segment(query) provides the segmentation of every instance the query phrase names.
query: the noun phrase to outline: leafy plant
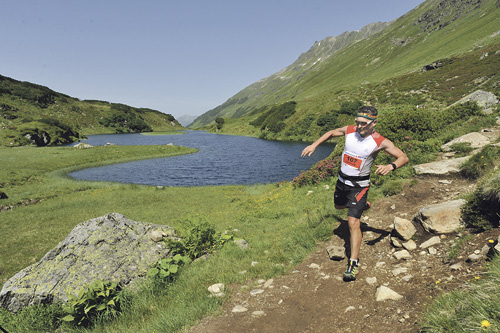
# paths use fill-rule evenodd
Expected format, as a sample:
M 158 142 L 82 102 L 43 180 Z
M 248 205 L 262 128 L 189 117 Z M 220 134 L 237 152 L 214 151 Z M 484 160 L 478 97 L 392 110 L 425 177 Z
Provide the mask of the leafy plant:
M 113 282 L 96 280 L 86 287 L 82 288 L 77 296 L 70 294 L 68 296 L 68 302 L 63 306 L 63 310 L 68 314 L 60 320 L 67 322 L 71 322 L 78 326 L 87 326 L 98 316 L 104 316 L 113 318 L 117 316 L 120 311 L 120 295 L 121 287 L 119 287 L 117 283 Z
M 193 217 L 182 221 L 182 230 L 180 231 L 181 239 L 177 241 L 170 239 L 166 240 L 168 247 L 175 253 L 180 254 L 188 257 L 193 260 L 209 252 L 209 251 L 216 243 L 215 233 L 216 233 L 214 228 L 206 219 L 199 217 Z
M 169 282 L 173 281 L 176 275 L 178 274 L 180 267 L 191 262 L 190 258 L 177 253 L 175 256 L 161 259 L 147 272 L 147 276 L 154 279 L 157 278 L 165 282 Z

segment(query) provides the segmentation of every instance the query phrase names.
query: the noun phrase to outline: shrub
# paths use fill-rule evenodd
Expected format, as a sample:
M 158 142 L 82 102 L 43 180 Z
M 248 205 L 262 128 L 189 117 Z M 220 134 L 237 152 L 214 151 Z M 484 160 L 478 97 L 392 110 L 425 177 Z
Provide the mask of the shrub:
M 476 102 L 467 101 L 467 102 L 453 106 L 447 109 L 443 114 L 442 121 L 447 124 L 449 124 L 458 121 L 462 121 L 468 119 L 473 116 L 481 115 L 481 109 Z
M 113 318 L 117 316 L 120 311 L 120 298 L 119 293 L 121 289 L 117 284 L 113 282 L 96 280 L 86 287 L 82 288 L 77 296 L 70 294 L 68 296 L 68 302 L 63 306 L 63 310 L 69 314 L 61 319 L 64 321 L 71 322 L 78 326 L 89 326 L 89 324 L 99 316 L 106 318 Z
M 115 128 L 116 133 L 146 132 L 151 132 L 152 128 L 139 116 L 132 112 L 117 112 L 106 118 L 98 122 L 102 125 L 106 127 L 111 127 Z M 115 109 L 117 108 L 115 105 Z
M 466 226 L 481 231 L 490 229 L 494 227 L 498 227 L 500 223 L 500 172 L 497 171 L 492 177 L 486 180 L 478 187 L 474 193 L 470 195 L 465 205 L 462 207 L 461 216 Z
M 223 126 L 225 122 L 224 118 L 220 117 L 217 117 L 215 120 L 217 130 L 220 130 Z
M 471 143 L 469 142 L 460 142 L 458 143 L 453 143 L 450 147 L 451 150 L 457 153 L 457 155 L 456 157 L 464 156 L 466 155 L 473 150 L 475 149 L 471 147 Z
M 211 248 L 213 248 L 217 241 L 214 236 L 216 232 L 213 226 L 207 221 L 204 218 L 192 217 L 181 222 L 182 227 L 180 233 L 182 237 L 179 241 L 168 239 L 166 241 L 168 246 L 172 251 L 174 253 L 186 256 L 193 260 L 207 253 L 209 253 Z
M 340 165 L 340 156 L 330 157 L 320 161 L 308 170 L 303 172 L 292 180 L 292 185 L 295 187 L 301 187 L 307 185 L 314 185 L 319 184 L 324 181 L 329 180 L 333 177 L 337 176 Z
M 285 127 L 284 121 L 290 117 L 295 113 L 296 104 L 295 100 L 278 105 L 272 107 L 266 112 L 250 123 L 251 126 L 260 127 L 261 130 L 268 130 L 275 133 L 282 131 Z
M 500 148 L 492 145 L 487 145 L 478 153 L 473 156 L 464 163 L 461 167 L 461 174 L 465 177 L 472 179 L 477 179 L 481 177 L 489 172 L 494 169 L 495 163 L 497 160 L 500 152 Z
M 403 142 L 409 138 L 413 140 L 423 141 L 435 137 L 438 130 L 442 127 L 439 118 L 431 111 L 424 109 L 400 109 L 386 112 L 385 112 L 378 122 L 378 130 L 383 136 L 392 141 Z

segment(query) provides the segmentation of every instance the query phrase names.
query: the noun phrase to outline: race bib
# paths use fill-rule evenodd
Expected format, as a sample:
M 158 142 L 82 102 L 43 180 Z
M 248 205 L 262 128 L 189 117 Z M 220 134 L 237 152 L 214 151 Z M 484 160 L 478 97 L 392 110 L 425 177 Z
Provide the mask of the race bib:
M 348 152 L 344 152 L 343 163 L 344 163 L 349 166 L 359 170 L 361 168 L 362 160 L 359 156 L 353 154 Z

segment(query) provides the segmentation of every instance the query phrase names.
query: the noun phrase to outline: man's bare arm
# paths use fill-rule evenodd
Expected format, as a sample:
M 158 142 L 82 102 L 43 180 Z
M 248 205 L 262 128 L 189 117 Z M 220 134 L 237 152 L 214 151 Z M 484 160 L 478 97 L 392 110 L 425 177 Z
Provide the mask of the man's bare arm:
M 307 156 L 311 156 L 319 145 L 333 137 L 338 137 L 343 136 L 345 135 L 347 130 L 347 125 L 346 127 L 338 128 L 327 132 L 312 144 L 306 147 L 302 152 L 301 156 L 303 157 Z
M 409 162 L 407 155 L 393 144 L 389 139 L 385 139 L 380 146 L 381 150 L 385 150 L 387 153 L 396 158 L 396 160 L 392 163 L 395 164 L 396 168 L 399 168 L 405 165 Z M 375 173 L 377 174 L 386 175 L 394 169 L 391 163 L 386 165 L 376 165 Z

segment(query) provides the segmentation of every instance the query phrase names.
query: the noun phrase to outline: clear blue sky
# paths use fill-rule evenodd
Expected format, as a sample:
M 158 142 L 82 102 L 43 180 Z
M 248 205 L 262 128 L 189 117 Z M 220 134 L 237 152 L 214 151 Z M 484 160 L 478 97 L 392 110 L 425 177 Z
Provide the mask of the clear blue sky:
M 419 5 L 423 0 L 137 0 L 0 0 L 0 74 L 19 80 L 40 84 L 62 93 L 82 99 L 96 99 L 155 109 L 178 117 L 185 114 L 199 115 L 219 105 L 247 86 L 288 66 L 317 41 L 349 31 L 358 30 L 369 23 L 394 20 Z

